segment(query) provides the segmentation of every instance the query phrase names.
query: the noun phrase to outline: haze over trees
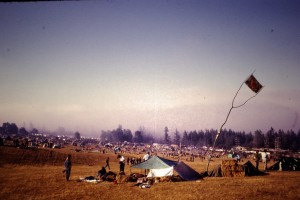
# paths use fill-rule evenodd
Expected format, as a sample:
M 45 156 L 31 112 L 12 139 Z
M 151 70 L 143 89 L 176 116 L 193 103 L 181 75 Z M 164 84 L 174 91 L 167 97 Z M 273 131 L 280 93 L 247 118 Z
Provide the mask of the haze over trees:
M 161 132 L 163 133 L 159 136 L 155 136 L 142 127 L 133 132 L 129 129 L 125 129 L 120 124 L 116 129 L 104 131 L 102 130 L 100 134 L 100 138 L 101 142 L 106 142 L 121 143 L 125 141 L 137 143 L 152 143 L 156 142 L 165 144 L 190 145 L 201 147 L 202 146 L 212 146 L 217 132 L 217 130 L 211 129 L 202 130 L 186 131 L 186 130 L 181 133 L 176 129 L 172 133 L 167 126 Z M 256 130 L 254 133 L 236 132 L 230 129 L 223 129 L 216 143 L 216 148 L 230 149 L 233 147 L 238 145 L 250 148 L 268 148 L 275 149 L 275 148 L 287 150 L 298 151 L 300 150 L 300 129 L 297 133 L 292 130 L 285 131 L 281 130 L 276 131 L 271 127 L 268 131 L 264 133 L 260 130 Z M 24 127 L 18 128 L 16 124 L 7 122 L 2 124 L 0 127 L 0 134 L 3 136 L 28 137 L 28 135 L 43 133 L 34 127 L 29 131 Z M 77 132 L 73 133 L 73 138 L 80 140 L 82 134 Z M 57 132 L 51 134 L 62 134 Z

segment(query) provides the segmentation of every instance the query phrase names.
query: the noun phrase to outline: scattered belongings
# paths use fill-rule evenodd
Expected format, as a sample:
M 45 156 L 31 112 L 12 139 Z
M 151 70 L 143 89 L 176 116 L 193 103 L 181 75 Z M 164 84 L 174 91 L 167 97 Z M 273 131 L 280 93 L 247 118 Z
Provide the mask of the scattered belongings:
M 151 185 L 147 183 L 142 183 L 144 184 L 140 184 L 140 188 L 145 189 L 146 188 L 150 188 L 151 186 Z
M 88 176 L 84 178 L 81 178 L 77 181 L 81 181 L 93 183 L 98 183 L 103 181 L 114 182 L 116 179 L 116 174 L 113 172 L 110 171 L 108 172 L 104 175 L 106 176 L 99 179 L 96 177 L 92 176 Z
M 148 180 L 144 177 L 142 178 L 138 178 L 136 182 L 138 183 L 136 184 L 141 184 L 147 181 Z
M 142 174 L 137 173 L 134 173 L 130 174 L 128 178 L 128 182 L 137 182 L 142 179 L 143 179 L 144 175 Z
M 153 180 L 149 179 L 148 179 L 145 177 L 140 177 L 142 178 L 138 178 L 136 182 L 137 183 L 132 186 L 138 186 L 143 189 L 146 188 L 150 188 L 153 183 Z
M 116 173 L 115 173 L 111 171 L 110 171 L 106 173 L 106 176 L 105 181 L 112 182 L 115 180 L 116 180 Z
M 93 176 L 89 176 L 87 177 L 78 179 L 81 181 L 92 183 L 98 183 L 101 181 L 97 179 Z

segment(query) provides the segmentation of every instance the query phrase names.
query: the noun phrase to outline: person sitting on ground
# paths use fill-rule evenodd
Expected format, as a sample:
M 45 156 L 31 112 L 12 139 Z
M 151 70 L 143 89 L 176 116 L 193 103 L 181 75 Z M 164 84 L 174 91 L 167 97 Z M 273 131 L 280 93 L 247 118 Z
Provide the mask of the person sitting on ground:
M 101 170 L 98 171 L 98 176 L 100 180 L 105 180 L 107 172 L 106 171 L 105 167 L 103 166 Z

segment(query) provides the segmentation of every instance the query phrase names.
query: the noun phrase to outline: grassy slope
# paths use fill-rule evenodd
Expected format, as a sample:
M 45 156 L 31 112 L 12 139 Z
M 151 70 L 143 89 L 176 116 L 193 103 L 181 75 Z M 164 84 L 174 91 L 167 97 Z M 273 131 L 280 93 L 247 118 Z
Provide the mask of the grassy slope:
M 300 191 L 299 187 L 300 179 L 300 172 L 273 172 L 266 176 L 255 177 L 217 178 L 206 178 L 199 182 L 173 182 L 155 184 L 149 189 L 141 189 L 132 183 L 116 184 L 109 182 L 103 182 L 96 184 L 92 183 L 78 182 L 78 178 L 97 174 L 96 173 L 105 162 L 105 157 L 110 156 L 112 171 L 117 172 L 118 168 L 117 160 L 115 154 L 85 153 L 73 153 L 74 165 L 72 171 L 70 182 L 66 182 L 62 172 L 63 166 L 63 159 L 66 153 L 74 152 L 69 149 L 55 150 L 50 160 L 42 158 L 49 154 L 49 151 L 43 150 L 38 154 L 19 151 L 15 149 L 0 147 L 0 154 L 1 158 L 0 165 L 0 199 L 167 199 L 247 199 L 300 199 Z M 195 169 L 204 170 L 207 163 L 198 161 L 193 163 L 185 162 Z M 125 167 L 126 174 L 130 173 L 128 166 Z M 218 164 L 221 160 L 215 160 L 212 165 Z M 7 154 L 11 151 L 8 158 L 2 156 Z M 136 170 L 133 172 L 141 172 L 141 170 Z

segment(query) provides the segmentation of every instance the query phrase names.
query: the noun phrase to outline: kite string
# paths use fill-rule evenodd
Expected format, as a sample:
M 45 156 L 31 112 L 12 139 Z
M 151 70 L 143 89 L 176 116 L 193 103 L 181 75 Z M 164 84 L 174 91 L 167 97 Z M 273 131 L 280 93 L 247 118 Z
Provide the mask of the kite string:
M 217 140 L 221 132 L 224 125 L 226 124 L 230 114 L 233 108 L 238 108 L 244 105 L 251 99 L 255 97 L 259 92 L 257 93 L 253 96 L 249 98 L 243 103 L 237 106 L 234 106 L 234 102 L 245 81 L 240 85 L 240 86 L 235 95 L 232 101 L 232 105 L 223 124 L 221 126 L 219 130 L 218 130 L 213 144 L 212 153 L 212 155 L 215 147 L 215 145 Z M 208 173 L 209 163 L 210 165 L 211 156 L 210 156 L 208 160 L 207 171 Z M 253 72 L 246 80 L 251 76 L 254 72 Z M 206 154 L 208 150 L 207 148 L 207 151 L 204 153 Z
M 219 138 L 219 134 L 220 134 L 223 127 L 226 123 L 232 110 L 234 107 L 234 102 L 240 90 L 244 83 L 244 81 L 240 86 L 234 97 L 232 101 L 231 107 L 224 122 L 221 126 L 219 130 L 218 130 L 213 144 L 212 151 L 212 155 L 213 153 L 218 136 Z M 208 170 L 211 158 L 211 156 L 209 156 L 207 167 L 207 172 Z
M 233 108 L 238 108 L 246 104 L 248 101 L 256 96 L 257 96 L 258 93 L 255 94 L 255 95 L 249 98 L 242 104 L 241 105 L 232 107 Z

